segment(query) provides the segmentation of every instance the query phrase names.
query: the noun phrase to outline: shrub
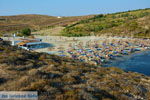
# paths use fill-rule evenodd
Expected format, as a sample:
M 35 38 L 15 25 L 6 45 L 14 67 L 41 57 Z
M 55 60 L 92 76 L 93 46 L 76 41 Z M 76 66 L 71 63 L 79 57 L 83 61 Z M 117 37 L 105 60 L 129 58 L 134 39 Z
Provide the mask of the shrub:
M 23 36 L 30 36 L 31 34 L 31 29 L 30 28 L 26 28 L 21 31 L 21 32 Z

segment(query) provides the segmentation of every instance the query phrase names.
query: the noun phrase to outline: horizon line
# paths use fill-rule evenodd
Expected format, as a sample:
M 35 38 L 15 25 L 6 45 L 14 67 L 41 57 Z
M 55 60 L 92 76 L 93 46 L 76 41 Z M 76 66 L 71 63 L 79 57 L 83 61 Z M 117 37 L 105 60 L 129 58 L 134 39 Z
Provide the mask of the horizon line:
M 16 14 L 4 15 L 0 15 L 1 16 L 15 16 L 28 15 L 41 15 L 45 16 L 58 17 L 76 17 L 80 16 L 78 17 L 83 16 L 88 16 L 95 15 L 106 14 L 110 14 L 121 13 L 126 12 L 139 10 L 143 10 L 150 9 L 150 8 L 142 8 L 144 9 L 138 8 L 140 9 L 126 10 L 122 11 L 118 11 L 110 13 L 99 13 L 91 14 L 93 13 L 89 14 L 77 15 L 73 15 L 69 16 L 71 15 L 66 16 L 54 15 L 45 14 L 37 13 L 26 13 L 22 14 L 24 13 L 20 14 Z

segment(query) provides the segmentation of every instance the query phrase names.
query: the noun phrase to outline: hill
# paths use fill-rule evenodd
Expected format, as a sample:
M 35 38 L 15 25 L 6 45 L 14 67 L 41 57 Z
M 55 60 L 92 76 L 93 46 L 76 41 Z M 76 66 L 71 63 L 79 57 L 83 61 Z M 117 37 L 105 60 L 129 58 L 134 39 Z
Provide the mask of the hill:
M 149 37 L 150 39 L 150 8 L 148 8 L 146 9 L 135 10 L 133 11 L 121 12 L 110 14 L 103 15 L 105 14 L 96 15 L 95 17 L 80 21 L 74 24 L 67 26 L 63 31 L 63 35 L 68 36 L 83 36 L 96 35 L 100 35 L 117 36 L 121 36 L 136 37 L 145 38 Z
M 85 19 L 92 17 L 92 15 L 90 16 L 83 16 L 67 17 L 57 17 L 53 16 L 41 15 L 17 15 L 15 16 L 0 16 L 0 32 L 1 34 L 15 32 L 27 27 L 32 29 L 32 31 L 34 31 L 44 29 L 50 28 L 56 26 L 65 26 L 69 24 L 73 24 L 75 22 Z
M 130 72 L 126 72 L 120 69 L 114 67 L 110 68 L 102 68 L 87 64 L 79 62 L 69 58 L 64 58 L 53 55 L 51 55 L 44 53 L 39 53 L 26 51 L 9 45 L 8 42 L 0 41 L 0 91 L 38 91 L 39 95 L 39 100 L 150 100 L 150 77 L 146 76 L 136 73 Z

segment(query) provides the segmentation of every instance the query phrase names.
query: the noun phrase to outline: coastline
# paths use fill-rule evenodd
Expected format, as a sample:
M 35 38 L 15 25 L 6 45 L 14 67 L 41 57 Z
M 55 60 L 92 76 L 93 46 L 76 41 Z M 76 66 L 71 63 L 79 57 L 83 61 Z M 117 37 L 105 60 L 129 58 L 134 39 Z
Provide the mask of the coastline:
M 120 57 L 115 57 L 118 59 L 109 59 L 109 61 L 116 61 L 129 59 L 130 57 L 136 55 L 136 54 L 140 54 L 145 52 L 150 51 L 150 49 L 146 50 L 140 51 L 136 51 L 127 55 L 123 55 Z M 102 67 L 103 67 L 103 66 L 102 65 Z
M 92 65 L 105 67 L 105 65 L 111 65 L 111 62 L 123 61 L 129 58 L 135 54 L 142 53 L 140 52 L 148 51 L 150 46 L 150 41 L 148 40 L 139 39 L 131 38 L 111 37 L 108 38 L 104 37 L 93 37 L 95 36 L 87 37 L 70 37 L 52 36 L 42 36 L 38 37 L 38 36 L 35 38 L 43 40 L 42 41 L 42 42 L 52 44 L 53 46 L 54 47 L 50 47 L 38 49 L 33 50 L 33 51 L 38 52 L 46 52 L 44 53 L 52 54 L 64 57 L 68 57 L 82 62 L 86 62 Z M 17 36 L 16 39 L 18 39 Z
M 136 72 L 142 74 L 150 76 L 150 72 L 149 71 L 150 68 L 148 67 L 149 65 L 147 67 L 147 64 L 150 64 L 148 62 L 145 61 L 145 62 L 143 62 L 144 61 L 144 57 L 148 55 L 146 53 L 148 53 L 149 54 L 150 53 L 150 50 L 149 49 L 148 50 L 139 51 L 131 54 L 129 55 L 126 55 L 119 58 L 120 59 L 110 60 L 112 62 L 108 64 L 104 64 L 104 65 L 102 65 L 102 67 L 118 67 L 118 68 L 121 68 L 122 70 L 124 70 L 124 71 L 131 71 L 131 72 Z M 143 59 L 143 61 L 141 60 L 139 62 L 137 58 L 143 57 L 143 58 L 140 59 Z M 114 66 L 115 64 L 116 66 Z M 144 70 L 147 69 L 147 70 Z M 146 55 L 145 54 L 146 54 Z M 142 64 L 141 64 L 142 63 Z M 146 64 L 145 63 L 146 63 Z

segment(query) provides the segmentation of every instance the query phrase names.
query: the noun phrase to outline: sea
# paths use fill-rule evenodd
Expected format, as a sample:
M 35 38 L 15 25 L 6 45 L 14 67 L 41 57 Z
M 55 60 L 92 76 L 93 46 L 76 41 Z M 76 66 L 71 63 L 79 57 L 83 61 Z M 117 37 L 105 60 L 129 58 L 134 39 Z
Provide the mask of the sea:
M 109 60 L 111 61 L 107 64 L 103 65 L 105 67 L 118 67 L 124 70 L 128 71 L 137 72 L 145 75 L 150 76 L 150 51 L 143 51 L 145 52 L 136 53 L 126 56 L 121 57 L 116 59 L 117 60 Z

